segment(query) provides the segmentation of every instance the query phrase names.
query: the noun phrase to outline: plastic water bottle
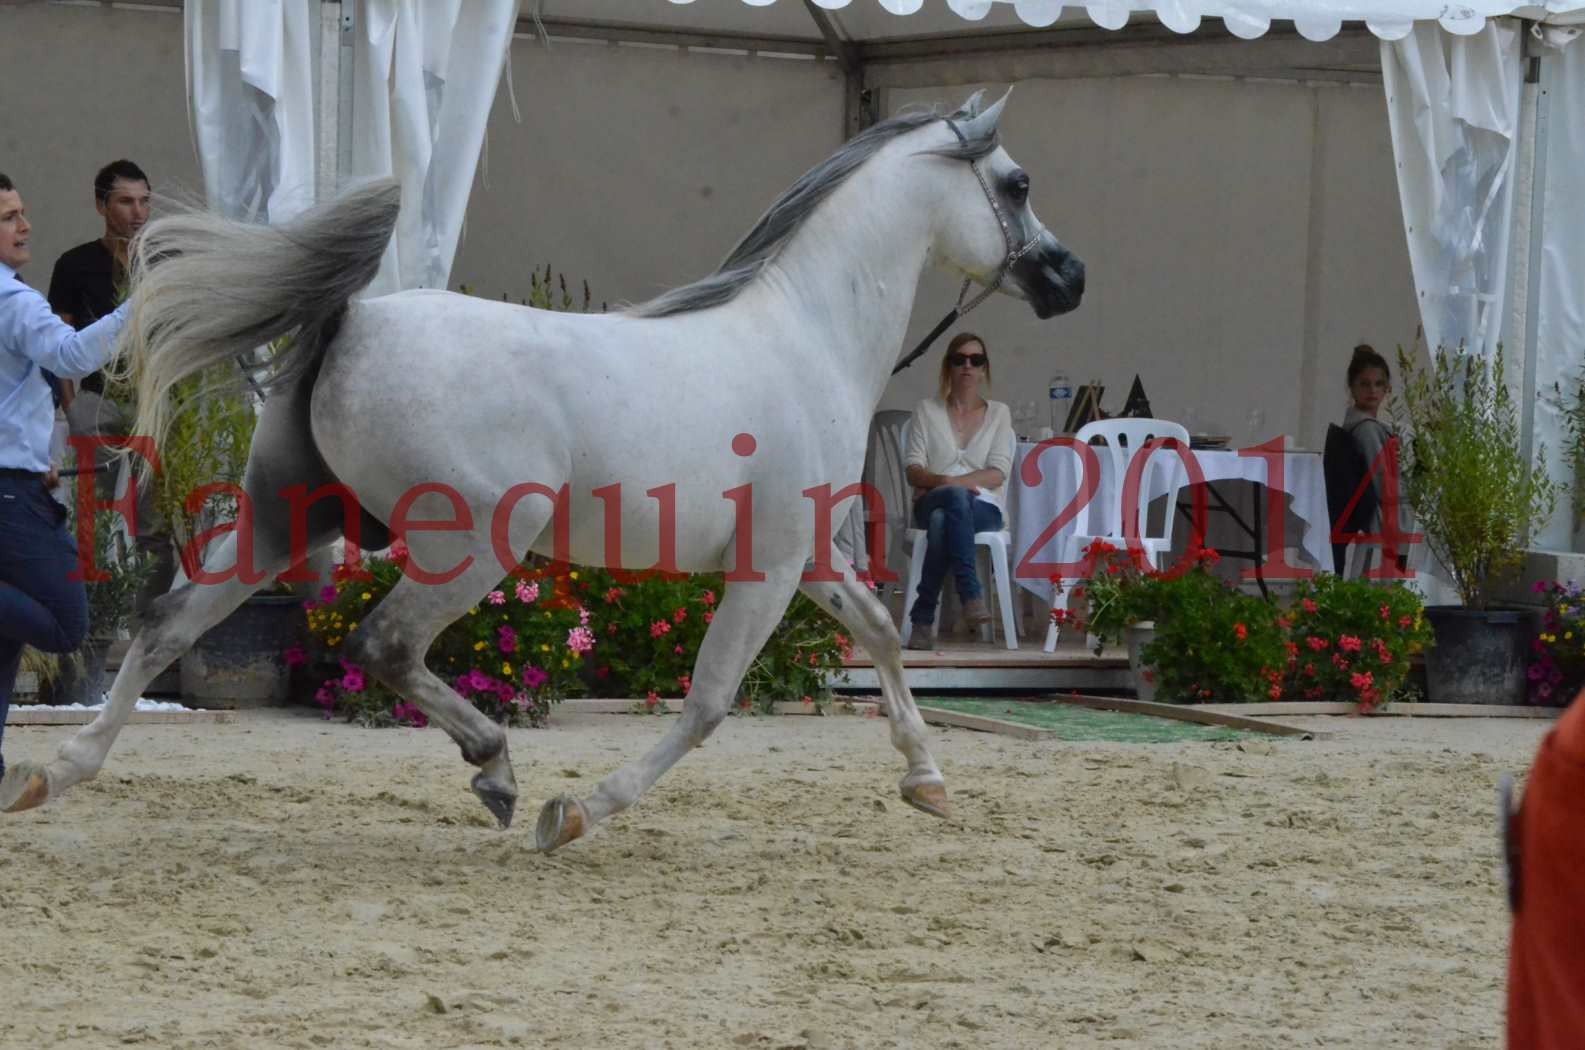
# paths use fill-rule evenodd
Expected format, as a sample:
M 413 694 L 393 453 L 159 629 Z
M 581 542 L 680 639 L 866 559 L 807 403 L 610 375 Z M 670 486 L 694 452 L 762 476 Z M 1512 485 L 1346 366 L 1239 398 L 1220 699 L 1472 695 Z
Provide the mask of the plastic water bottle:
M 1048 385 L 1048 394 L 1052 432 L 1057 435 L 1062 432 L 1068 418 L 1073 398 L 1073 392 L 1071 380 L 1065 372 L 1059 369 L 1050 379 Z

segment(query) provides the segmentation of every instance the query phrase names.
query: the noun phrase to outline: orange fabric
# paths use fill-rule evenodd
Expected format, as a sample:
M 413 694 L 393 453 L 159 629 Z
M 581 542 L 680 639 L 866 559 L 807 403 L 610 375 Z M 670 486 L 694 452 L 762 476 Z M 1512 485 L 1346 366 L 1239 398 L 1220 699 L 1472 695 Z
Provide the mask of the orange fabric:
M 1507 1016 L 1508 1050 L 1577 1050 L 1585 1046 L 1585 700 L 1582 692 L 1543 741 L 1525 789 L 1518 821 L 1520 898 L 1512 929 Z

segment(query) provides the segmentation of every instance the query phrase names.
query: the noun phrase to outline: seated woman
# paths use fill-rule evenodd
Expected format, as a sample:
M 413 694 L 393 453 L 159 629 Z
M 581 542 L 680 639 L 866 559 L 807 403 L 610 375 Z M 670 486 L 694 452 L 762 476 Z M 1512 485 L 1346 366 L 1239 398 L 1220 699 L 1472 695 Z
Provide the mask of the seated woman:
M 1391 426 L 1378 418 L 1380 407 L 1391 391 L 1390 370 L 1385 359 L 1368 344 L 1360 344 L 1354 348 L 1353 355 L 1347 370 L 1347 385 L 1351 401 L 1341 426 L 1352 436 L 1368 464 L 1372 463 L 1394 433 Z M 1380 495 L 1380 481 L 1378 476 L 1372 481 Z
M 944 578 L 951 571 L 967 622 L 976 628 L 990 621 L 975 566 L 974 533 L 1002 528 L 1003 490 L 1011 468 L 1012 418 L 1007 404 L 983 398 L 980 387 L 989 383 L 991 371 L 984 341 L 965 331 L 951 341 L 941 363 L 938 395 L 920 402 L 914 410 L 905 457 L 907 481 L 915 488 L 914 525 L 927 532 L 925 558 L 920 582 L 910 613 L 912 625 L 908 648 L 917 650 L 933 648 L 933 624 Z
M 1378 417 L 1381 406 L 1391 391 L 1390 369 L 1385 359 L 1368 344 L 1361 344 L 1355 347 L 1346 373 L 1350 402 L 1342 424 L 1362 456 L 1365 469 L 1369 471 L 1388 441 L 1396 436 L 1392 426 Z M 1370 524 L 1370 531 L 1380 532 L 1382 512 L 1390 509 L 1396 514 L 1400 533 L 1409 529 L 1400 492 L 1395 493 L 1394 507 L 1388 509 L 1383 499 L 1383 477 L 1380 469 L 1370 475 L 1377 509 Z M 1400 552 L 1400 567 L 1407 552 Z

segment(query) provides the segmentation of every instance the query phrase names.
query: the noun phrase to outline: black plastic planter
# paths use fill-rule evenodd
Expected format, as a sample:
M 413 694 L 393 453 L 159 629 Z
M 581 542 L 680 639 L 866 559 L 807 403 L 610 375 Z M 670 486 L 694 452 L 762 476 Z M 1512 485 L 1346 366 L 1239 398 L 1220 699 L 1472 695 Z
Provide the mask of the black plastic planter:
M 1435 639 L 1425 658 L 1428 700 L 1432 702 L 1476 704 L 1524 704 L 1526 696 L 1526 669 L 1530 643 L 1538 629 L 1539 613 L 1531 610 L 1473 610 L 1458 606 L 1431 606 L 1424 609 Z

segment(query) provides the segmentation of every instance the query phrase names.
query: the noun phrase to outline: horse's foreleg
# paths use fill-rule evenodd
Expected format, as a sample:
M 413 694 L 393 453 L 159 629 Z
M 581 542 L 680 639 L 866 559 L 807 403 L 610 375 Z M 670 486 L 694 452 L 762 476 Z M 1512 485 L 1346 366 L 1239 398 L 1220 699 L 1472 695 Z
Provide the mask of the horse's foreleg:
M 902 799 L 916 808 L 941 818 L 950 815 L 942 776 L 933 760 L 926 745 L 926 727 L 903 676 L 900 636 L 885 605 L 854 574 L 844 555 L 833 546 L 830 556 L 833 569 L 843 577 L 840 581 L 800 583 L 800 589 L 813 601 L 849 629 L 871 657 L 878 674 L 886 704 L 892 743 L 907 758 L 908 770 L 900 785 Z
M 0 812 L 14 812 L 32 808 L 97 774 L 147 684 L 190 648 L 199 636 L 226 617 L 286 566 L 284 556 L 271 566 L 260 549 L 258 565 L 267 569 L 259 583 L 241 584 L 234 573 L 226 582 L 210 584 L 187 583 L 156 601 L 131 646 L 110 689 L 108 701 L 96 718 L 63 743 L 54 759 L 43 766 L 24 762 L 8 767 L 0 787 Z M 205 569 L 216 574 L 236 564 L 235 534 L 230 534 L 214 547 L 205 560 Z
M 566 794 L 544 805 L 536 829 L 537 846 L 546 853 L 584 835 L 594 824 L 630 806 L 690 750 L 702 744 L 727 715 L 745 673 L 783 615 L 796 587 L 798 568 L 768 573 L 765 581 L 729 583 L 700 646 L 682 715 L 646 755 L 605 777 L 588 798 L 580 801 Z

